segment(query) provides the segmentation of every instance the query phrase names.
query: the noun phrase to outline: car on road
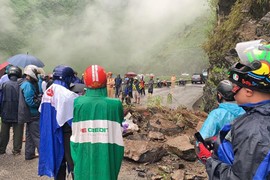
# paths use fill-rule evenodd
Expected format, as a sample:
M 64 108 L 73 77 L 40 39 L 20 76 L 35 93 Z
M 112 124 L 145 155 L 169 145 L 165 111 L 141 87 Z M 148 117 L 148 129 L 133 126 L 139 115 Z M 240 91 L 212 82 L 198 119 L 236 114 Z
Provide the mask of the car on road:
M 203 77 L 202 79 L 202 74 L 198 73 L 194 73 L 191 78 L 191 83 L 194 84 L 198 83 L 203 84 L 204 82 Z

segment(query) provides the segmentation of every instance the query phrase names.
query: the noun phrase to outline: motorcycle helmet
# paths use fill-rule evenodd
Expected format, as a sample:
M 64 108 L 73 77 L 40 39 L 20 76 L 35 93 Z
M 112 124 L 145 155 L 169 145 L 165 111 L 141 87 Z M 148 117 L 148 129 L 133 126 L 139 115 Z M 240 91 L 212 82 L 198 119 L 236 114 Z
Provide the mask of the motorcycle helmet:
M 217 99 L 219 103 L 221 103 L 223 99 L 227 101 L 234 101 L 234 93 L 232 92 L 233 86 L 232 82 L 231 82 L 228 80 L 223 80 L 218 84 L 217 89 Z M 221 98 L 219 96 L 220 94 Z
M 92 65 L 88 67 L 87 67 L 84 73 L 84 82 L 86 86 L 86 87 L 90 88 L 95 89 L 106 87 L 107 82 L 107 78 L 106 73 L 103 67 L 102 67 L 98 65 Z
M 33 65 L 27 65 L 24 69 L 24 74 L 29 76 L 36 81 L 38 81 L 38 77 L 39 71 L 37 66 Z
M 253 41 L 243 42 L 236 45 L 236 49 L 239 59 L 240 57 L 240 61 L 232 66 L 229 71 L 229 80 L 241 87 L 245 87 L 254 90 L 267 93 L 270 93 L 270 44 L 268 44 L 263 40 Z M 248 47 L 244 46 L 248 43 Z M 239 48 L 244 47 L 246 48 Z
M 5 73 L 8 74 L 8 72 L 9 68 L 13 66 L 14 65 L 8 64 L 5 68 Z
M 17 78 L 21 78 L 22 76 L 22 70 L 17 66 L 10 66 L 10 68 L 8 70 L 8 77 L 10 78 L 12 76 L 16 76 Z
M 60 80 L 64 82 L 69 86 L 74 79 L 75 78 L 74 71 L 71 67 L 63 65 L 59 65 L 55 67 L 53 71 L 53 80 Z

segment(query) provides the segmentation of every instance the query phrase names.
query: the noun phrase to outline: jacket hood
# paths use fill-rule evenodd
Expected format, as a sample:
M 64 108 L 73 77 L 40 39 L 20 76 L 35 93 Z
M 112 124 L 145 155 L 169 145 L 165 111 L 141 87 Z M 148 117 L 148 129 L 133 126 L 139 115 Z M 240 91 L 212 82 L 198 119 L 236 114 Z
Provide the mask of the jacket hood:
M 224 102 L 226 103 L 221 103 L 220 102 L 219 107 L 225 109 L 234 115 L 244 114 L 245 113 L 244 109 L 235 103 Z
M 106 88 L 101 88 L 95 89 L 87 88 L 85 95 L 87 96 L 96 97 L 107 97 L 107 88 L 105 87 Z
M 253 104 L 251 103 L 241 105 L 246 111 L 253 112 L 259 112 L 261 114 L 266 115 L 270 115 L 270 100 L 266 100 L 264 101 L 263 101 L 256 103 Z

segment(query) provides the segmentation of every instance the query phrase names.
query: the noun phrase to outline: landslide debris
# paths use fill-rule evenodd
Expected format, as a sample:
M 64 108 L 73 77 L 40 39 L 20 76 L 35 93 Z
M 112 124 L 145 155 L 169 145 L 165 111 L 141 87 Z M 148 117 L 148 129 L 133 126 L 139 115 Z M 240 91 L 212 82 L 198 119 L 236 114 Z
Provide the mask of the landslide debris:
M 207 179 L 207 175 L 205 171 L 205 167 L 198 161 L 195 153 L 194 146 L 195 141 L 193 135 L 197 130 L 202 122 L 206 119 L 207 115 L 206 113 L 197 111 L 192 111 L 184 107 L 179 107 L 176 109 L 171 109 L 167 107 L 158 106 L 145 108 L 146 107 L 125 106 L 125 120 L 124 124 L 128 125 L 123 134 L 124 138 L 125 150 L 124 158 L 133 164 L 133 170 L 138 172 L 138 176 L 148 179 Z

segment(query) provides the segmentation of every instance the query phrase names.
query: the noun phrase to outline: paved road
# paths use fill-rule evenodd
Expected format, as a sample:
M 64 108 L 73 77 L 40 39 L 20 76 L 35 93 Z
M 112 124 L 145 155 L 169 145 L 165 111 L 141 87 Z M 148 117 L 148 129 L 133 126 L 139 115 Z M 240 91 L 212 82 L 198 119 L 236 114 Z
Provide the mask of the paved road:
M 193 106 L 196 101 L 203 95 L 203 86 L 205 85 L 197 84 L 188 84 L 185 86 L 177 86 L 174 88 L 173 89 L 165 87 L 163 88 L 158 88 L 154 89 L 153 97 L 160 98 L 162 99 L 162 105 L 167 106 L 171 106 L 169 107 L 175 108 L 179 106 L 185 106 L 189 109 L 193 109 Z M 172 100 L 171 104 L 168 104 L 167 99 L 167 97 L 170 92 L 172 95 Z M 147 96 L 146 96 L 142 98 L 142 105 L 146 105 L 148 100 Z
M 12 135 L 11 140 L 8 146 L 7 153 L 8 154 L 0 155 L 0 180 L 34 180 L 39 179 L 44 180 L 51 179 L 47 177 L 39 177 L 37 174 L 37 170 L 38 158 L 30 161 L 24 161 L 24 149 L 22 151 L 22 155 L 17 156 L 13 156 L 11 151 L 12 141 Z M 167 106 L 167 96 L 169 92 L 172 92 L 173 96 L 172 100 L 172 104 L 168 105 L 172 107 L 176 107 L 180 105 L 184 105 L 190 109 L 192 109 L 192 106 L 202 95 L 203 90 L 202 85 L 194 85 L 188 84 L 185 86 L 176 86 L 173 90 L 169 88 L 154 89 L 153 98 L 158 96 L 163 99 L 162 104 Z M 124 160 L 121 169 L 119 176 L 119 180 L 141 180 L 146 178 L 140 178 L 137 176 L 137 172 L 133 170 L 130 162 Z M 142 98 L 142 105 L 146 105 L 144 104 L 147 103 L 147 96 Z M 24 147 L 24 142 L 22 146 Z

